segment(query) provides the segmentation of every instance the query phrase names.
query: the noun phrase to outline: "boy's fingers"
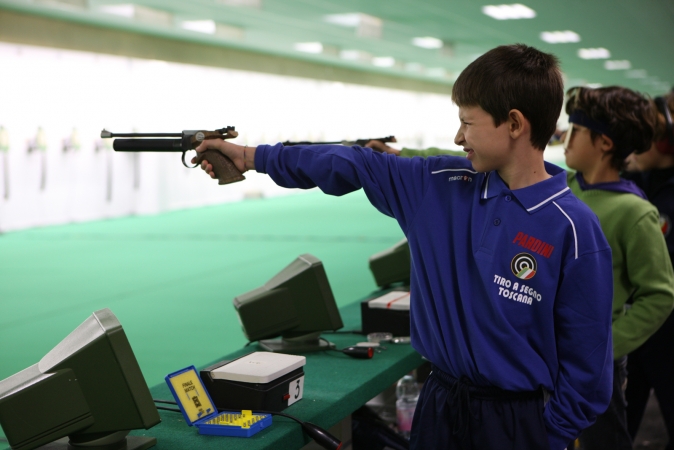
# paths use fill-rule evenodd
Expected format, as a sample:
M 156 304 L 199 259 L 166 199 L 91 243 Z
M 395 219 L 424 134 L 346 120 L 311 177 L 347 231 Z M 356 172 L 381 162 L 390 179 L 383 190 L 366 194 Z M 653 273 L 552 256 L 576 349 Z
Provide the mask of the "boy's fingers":
M 372 148 L 373 150 L 384 153 L 391 153 L 392 148 L 380 141 L 376 140 L 372 140 L 366 144 L 366 147 Z
M 209 149 L 221 150 L 222 144 L 224 141 L 221 139 L 205 139 L 195 150 L 199 153 L 200 153 Z

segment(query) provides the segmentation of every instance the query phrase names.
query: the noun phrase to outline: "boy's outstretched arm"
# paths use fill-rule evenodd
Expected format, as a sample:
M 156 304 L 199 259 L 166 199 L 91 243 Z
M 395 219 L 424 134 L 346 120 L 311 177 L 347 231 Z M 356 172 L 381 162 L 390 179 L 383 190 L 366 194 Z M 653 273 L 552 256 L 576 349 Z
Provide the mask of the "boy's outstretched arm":
M 429 185 L 428 177 L 430 173 L 428 166 L 434 162 L 428 159 L 410 159 L 374 152 L 370 149 L 356 146 L 348 147 L 337 145 L 300 145 L 285 147 L 281 144 L 252 147 L 242 146 L 220 140 L 209 140 L 202 143 L 196 150 L 201 153 L 207 149 L 218 150 L 231 159 L 238 169 L 242 172 L 253 169 L 268 175 L 281 187 L 308 189 L 318 187 L 327 194 L 339 196 L 363 188 L 371 203 L 384 214 L 396 218 L 404 232 L 413 218 Z M 211 166 L 206 160 L 200 165 L 211 177 L 215 178 Z
M 570 261 L 563 269 L 554 309 L 558 367 L 557 374 L 552 374 L 555 381 L 555 388 L 545 409 L 544 416 L 552 450 L 561 450 L 596 420 L 597 416 L 605 411 L 609 404 L 612 392 L 613 362 L 611 327 L 612 292 L 612 266 L 610 249 L 601 250 L 579 256 Z

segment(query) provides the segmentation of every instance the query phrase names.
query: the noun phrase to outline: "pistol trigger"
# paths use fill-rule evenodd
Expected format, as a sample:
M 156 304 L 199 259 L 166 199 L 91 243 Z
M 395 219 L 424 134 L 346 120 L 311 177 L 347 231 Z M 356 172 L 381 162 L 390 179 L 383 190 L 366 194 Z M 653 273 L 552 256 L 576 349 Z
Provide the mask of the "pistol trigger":
M 182 162 L 185 167 L 190 168 L 195 168 L 199 166 L 199 164 L 194 164 L 193 166 L 189 166 L 185 160 L 187 151 L 183 151 L 182 156 Z

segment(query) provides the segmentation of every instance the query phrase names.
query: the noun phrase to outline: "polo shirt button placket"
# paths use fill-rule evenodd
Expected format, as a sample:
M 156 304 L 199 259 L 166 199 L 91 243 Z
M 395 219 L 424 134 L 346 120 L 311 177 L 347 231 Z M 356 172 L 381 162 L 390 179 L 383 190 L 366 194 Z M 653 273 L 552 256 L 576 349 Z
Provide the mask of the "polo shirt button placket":
M 506 202 L 510 202 L 512 198 L 511 197 L 510 195 L 506 195 L 505 198 L 505 200 Z
M 501 222 L 501 220 L 497 218 L 497 219 L 494 220 L 493 223 L 495 226 L 499 226 Z

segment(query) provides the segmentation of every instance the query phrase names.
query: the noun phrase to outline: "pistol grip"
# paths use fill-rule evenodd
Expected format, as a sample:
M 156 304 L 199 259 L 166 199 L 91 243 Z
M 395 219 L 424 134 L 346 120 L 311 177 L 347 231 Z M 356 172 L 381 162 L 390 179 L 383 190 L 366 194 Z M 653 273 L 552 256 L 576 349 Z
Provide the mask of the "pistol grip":
M 210 165 L 212 166 L 214 174 L 219 181 L 219 185 L 228 184 L 244 180 L 245 176 L 240 172 L 229 158 L 217 150 L 210 150 L 210 149 L 198 154 L 196 162 L 200 165 L 203 160 L 207 160 Z

